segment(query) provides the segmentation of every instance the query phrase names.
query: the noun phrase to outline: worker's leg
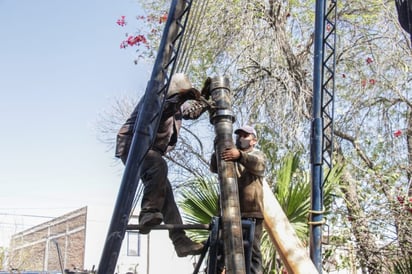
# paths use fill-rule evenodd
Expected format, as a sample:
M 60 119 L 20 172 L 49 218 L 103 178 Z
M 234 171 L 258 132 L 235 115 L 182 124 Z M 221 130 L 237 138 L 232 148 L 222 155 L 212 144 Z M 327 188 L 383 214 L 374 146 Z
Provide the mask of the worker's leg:
M 141 168 L 141 178 L 144 185 L 143 195 L 141 205 L 141 211 L 139 217 L 139 223 L 142 225 L 151 226 L 159 224 L 162 222 L 162 216 L 161 212 L 164 206 L 166 194 L 167 182 L 167 174 L 168 170 L 166 161 L 163 158 L 161 154 L 153 150 L 149 150 L 143 161 Z M 150 232 L 148 231 L 140 231 L 144 234 Z
M 251 271 L 252 274 L 263 274 L 262 261 L 262 255 L 260 249 L 260 244 L 262 235 L 263 223 L 263 219 L 256 219 L 255 226 L 255 230 L 253 243 L 252 250 Z

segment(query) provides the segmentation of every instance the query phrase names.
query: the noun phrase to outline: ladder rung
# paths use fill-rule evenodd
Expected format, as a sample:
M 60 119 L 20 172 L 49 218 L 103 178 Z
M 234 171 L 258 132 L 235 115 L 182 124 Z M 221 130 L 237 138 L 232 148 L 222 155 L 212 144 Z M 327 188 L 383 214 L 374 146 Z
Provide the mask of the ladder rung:
M 166 230 L 177 229 L 190 230 L 195 229 L 210 230 L 210 225 L 208 224 L 161 224 L 163 225 L 159 225 L 151 226 L 150 229 L 153 230 Z M 139 230 L 142 228 L 146 228 L 145 226 L 137 225 L 130 225 L 130 224 L 127 226 L 127 230 Z

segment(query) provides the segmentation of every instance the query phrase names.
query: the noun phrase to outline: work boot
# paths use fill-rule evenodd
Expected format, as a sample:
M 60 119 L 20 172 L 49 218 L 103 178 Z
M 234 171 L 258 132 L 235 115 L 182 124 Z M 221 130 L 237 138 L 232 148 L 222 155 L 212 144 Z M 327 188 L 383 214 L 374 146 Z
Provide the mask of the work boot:
M 200 243 L 196 243 L 186 236 L 182 236 L 177 239 L 177 240 L 173 242 L 175 250 L 179 258 L 180 257 L 185 257 L 189 255 L 197 255 L 201 254 L 203 249 L 204 245 Z
M 139 231 L 140 234 L 148 234 L 150 231 L 152 226 L 159 225 L 163 221 L 163 217 L 162 213 L 158 212 L 141 212 L 139 216 L 139 224 L 141 227 Z

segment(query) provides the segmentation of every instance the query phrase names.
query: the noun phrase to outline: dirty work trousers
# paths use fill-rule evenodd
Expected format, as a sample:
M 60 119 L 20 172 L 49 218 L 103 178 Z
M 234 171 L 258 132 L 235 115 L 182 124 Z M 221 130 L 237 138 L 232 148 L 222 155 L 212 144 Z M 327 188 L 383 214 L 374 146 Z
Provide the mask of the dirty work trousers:
M 254 274 L 263 274 L 262 261 L 262 256 L 260 248 L 262 234 L 263 226 L 263 219 L 256 219 L 255 224 L 255 230 L 253 243 L 252 250 L 251 269 L 251 273 Z
M 165 224 L 183 224 L 182 219 L 175 201 L 171 185 L 167 177 L 168 171 L 167 163 L 160 153 L 154 150 L 150 149 L 145 157 L 141 166 L 141 179 L 144 185 L 143 197 L 141 204 L 141 214 L 153 212 L 161 212 L 163 215 L 163 220 Z M 185 234 L 184 230 L 169 230 L 169 237 L 174 242 L 179 238 L 186 235 Z

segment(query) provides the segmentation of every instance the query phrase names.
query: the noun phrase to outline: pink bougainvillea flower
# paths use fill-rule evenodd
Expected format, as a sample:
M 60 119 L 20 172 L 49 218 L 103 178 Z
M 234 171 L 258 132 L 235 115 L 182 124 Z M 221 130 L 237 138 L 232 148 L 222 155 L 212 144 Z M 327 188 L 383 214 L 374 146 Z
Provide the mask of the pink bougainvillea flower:
M 371 64 L 373 61 L 374 60 L 370 57 L 369 56 L 366 60 L 367 65 L 368 64 Z
M 135 36 L 129 36 L 126 41 L 128 45 L 132 46 L 136 45 L 140 45 L 140 43 L 148 44 L 147 43 L 147 41 L 144 35 L 139 35 Z
M 147 41 L 145 36 L 143 35 L 138 35 L 135 37 L 135 41 L 136 39 L 138 46 L 140 43 L 147 44 Z
M 369 82 L 372 86 L 373 85 L 376 83 L 376 80 L 374 79 L 370 79 Z
M 136 44 L 137 44 L 137 40 L 135 36 L 129 36 L 126 41 L 128 45 L 132 46 Z
M 120 26 L 122 26 L 122 27 L 126 25 L 125 16 L 121 16 L 117 21 L 116 23 Z
M 128 46 L 128 42 L 126 41 L 122 41 L 120 45 L 120 48 L 123 49 L 127 47 Z
M 361 86 L 364 87 L 366 86 L 366 80 L 364 79 L 362 80 L 361 81 Z
M 165 11 L 163 14 L 159 19 L 159 24 L 161 24 L 167 21 L 168 15 L 167 11 L 166 13 Z
M 400 137 L 402 135 L 402 131 L 400 130 L 398 130 L 394 132 L 394 136 L 396 137 Z
M 147 45 L 148 43 L 146 37 L 143 35 L 138 35 L 140 36 L 140 40 L 142 43 Z

